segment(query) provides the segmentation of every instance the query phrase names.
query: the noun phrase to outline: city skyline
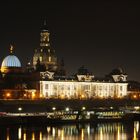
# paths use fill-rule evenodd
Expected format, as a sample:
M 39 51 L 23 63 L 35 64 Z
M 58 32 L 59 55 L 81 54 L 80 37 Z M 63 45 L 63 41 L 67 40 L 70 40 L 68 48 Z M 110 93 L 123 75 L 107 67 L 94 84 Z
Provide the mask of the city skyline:
M 139 11 L 138 5 L 130 3 L 123 3 L 119 4 L 113 3 L 104 3 L 100 4 L 96 2 L 94 4 L 86 3 L 85 5 L 81 2 L 80 4 L 76 3 L 70 3 L 61 1 L 60 3 L 52 2 L 46 2 L 42 3 L 36 2 L 32 4 L 24 3 L 2 3 L 0 7 L 1 22 L 0 31 L 1 31 L 0 38 L 0 53 L 1 51 L 0 60 L 1 64 L 3 59 L 9 52 L 9 47 L 12 43 L 15 47 L 15 53 L 19 58 L 23 67 L 30 60 L 32 59 L 34 53 L 34 49 L 39 46 L 40 32 L 40 28 L 45 18 L 47 21 L 48 28 L 50 32 L 51 45 L 56 51 L 56 53 L 59 59 L 64 58 L 66 69 L 70 73 L 75 73 L 80 66 L 84 65 L 96 76 L 103 76 L 109 73 L 114 68 L 118 67 L 122 67 L 128 75 L 128 79 L 140 81 L 139 74 L 140 69 L 140 65 L 138 60 L 140 59 L 139 53 L 140 43 L 139 34 L 140 30 Z

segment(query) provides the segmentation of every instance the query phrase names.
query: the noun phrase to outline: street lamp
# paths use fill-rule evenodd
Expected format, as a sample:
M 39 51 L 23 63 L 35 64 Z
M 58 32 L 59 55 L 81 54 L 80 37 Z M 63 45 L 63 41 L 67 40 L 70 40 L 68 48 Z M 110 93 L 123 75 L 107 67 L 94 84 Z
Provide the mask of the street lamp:
M 19 106 L 18 111 L 22 111 L 22 107 L 20 107 Z
M 82 110 L 86 110 L 86 106 L 85 108 L 83 105 Z
M 68 112 L 70 110 L 67 106 L 65 110 Z
M 52 110 L 55 111 L 56 109 L 56 107 L 52 107 Z

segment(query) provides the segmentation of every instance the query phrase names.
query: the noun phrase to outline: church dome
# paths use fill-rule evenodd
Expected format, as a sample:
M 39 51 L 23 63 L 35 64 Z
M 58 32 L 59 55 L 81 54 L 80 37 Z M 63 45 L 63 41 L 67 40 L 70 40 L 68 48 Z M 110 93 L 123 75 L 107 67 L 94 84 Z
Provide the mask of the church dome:
M 21 67 L 21 64 L 18 58 L 19 57 L 17 57 L 14 55 L 10 55 L 6 57 L 5 57 L 3 61 L 2 62 L 1 68 L 2 67 Z
M 7 73 L 8 72 L 16 72 L 20 70 L 21 69 L 21 65 L 20 61 L 17 56 L 16 57 L 13 53 L 13 48 L 11 45 L 10 51 L 10 55 L 6 56 L 3 60 L 1 66 L 1 72 Z

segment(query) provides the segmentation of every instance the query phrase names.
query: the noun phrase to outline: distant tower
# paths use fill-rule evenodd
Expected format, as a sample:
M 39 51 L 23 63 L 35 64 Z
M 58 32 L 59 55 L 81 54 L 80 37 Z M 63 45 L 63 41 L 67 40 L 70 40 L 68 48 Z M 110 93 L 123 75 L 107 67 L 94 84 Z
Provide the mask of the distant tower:
M 43 47 L 50 46 L 49 40 L 49 36 L 50 34 L 47 28 L 46 21 L 45 19 L 44 24 L 44 25 L 42 29 L 41 28 L 40 39 L 40 46 Z
M 36 50 L 35 48 L 35 52 L 33 58 L 33 65 L 36 70 L 36 66 L 39 58 L 39 60 L 41 65 L 45 65 L 46 69 L 46 70 L 50 71 L 54 71 L 54 73 L 57 69 L 57 58 L 55 54 L 55 50 L 51 47 L 50 43 L 50 39 L 49 38 L 50 34 L 46 24 L 46 21 L 44 21 L 44 23 L 41 29 L 40 36 L 40 48 L 39 46 Z

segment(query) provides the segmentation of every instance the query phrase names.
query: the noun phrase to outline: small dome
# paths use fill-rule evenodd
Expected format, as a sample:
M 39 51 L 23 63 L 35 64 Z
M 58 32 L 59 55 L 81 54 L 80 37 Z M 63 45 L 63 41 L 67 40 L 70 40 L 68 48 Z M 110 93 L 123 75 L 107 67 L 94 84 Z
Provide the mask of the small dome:
M 3 60 L 1 66 L 1 72 L 4 73 L 15 72 L 19 72 L 23 69 L 21 69 L 21 64 L 18 58 L 18 57 L 13 54 L 13 47 L 11 44 L 10 49 L 10 55 L 6 56 Z
M 21 64 L 18 58 L 14 55 L 10 55 L 6 57 L 5 57 L 2 63 L 1 67 L 21 67 Z
M 113 69 L 111 73 L 113 75 L 119 75 L 124 73 L 122 68 L 120 66 L 119 68 Z

